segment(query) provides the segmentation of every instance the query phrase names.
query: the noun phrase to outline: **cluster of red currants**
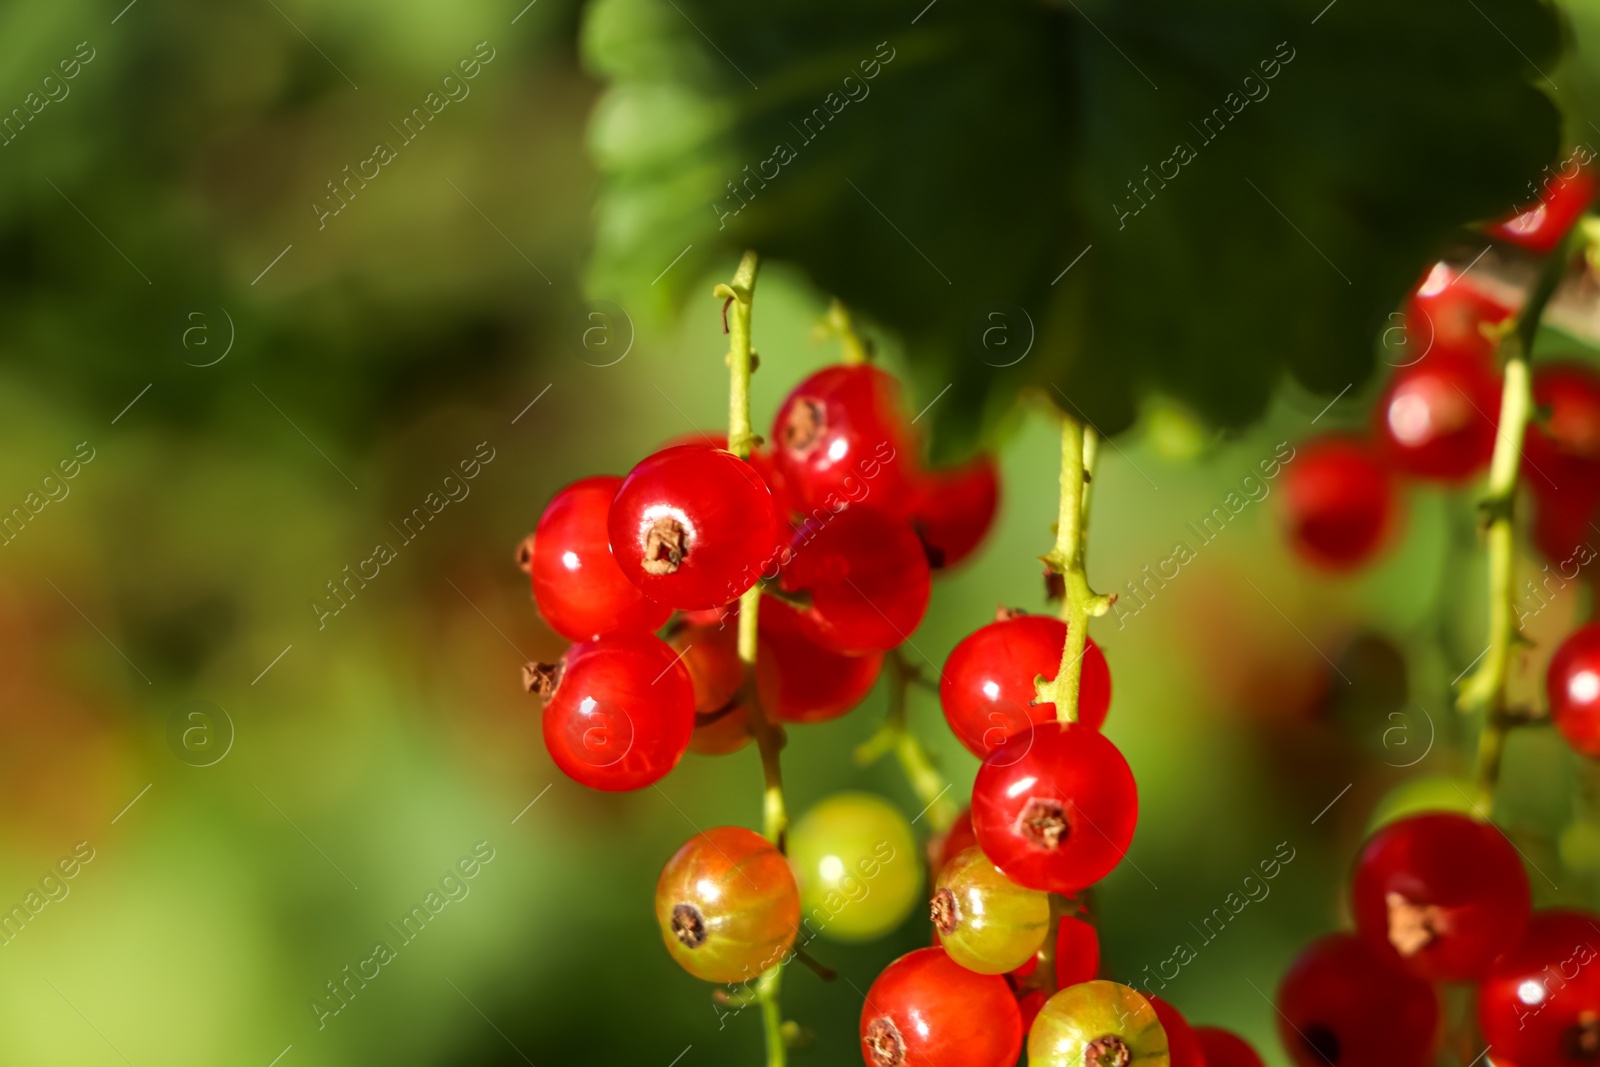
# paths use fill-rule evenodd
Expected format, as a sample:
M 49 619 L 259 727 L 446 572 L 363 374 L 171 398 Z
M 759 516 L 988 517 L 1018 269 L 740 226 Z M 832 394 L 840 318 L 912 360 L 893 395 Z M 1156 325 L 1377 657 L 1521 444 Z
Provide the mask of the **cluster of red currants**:
M 949 471 L 923 470 L 893 377 L 868 363 L 827 367 L 798 384 L 777 413 L 771 446 L 744 459 L 727 449 L 725 438 L 699 434 L 645 457 L 625 478 L 595 475 L 558 492 L 519 552 L 542 617 L 573 644 L 556 664 L 528 664 L 525 682 L 544 698 L 543 737 L 555 763 L 575 781 L 602 790 L 636 790 L 665 777 L 690 747 L 705 753 L 733 752 L 751 739 L 745 672 L 737 647 L 737 603 L 744 592 L 760 584 L 757 692 L 766 716 L 784 723 L 815 723 L 840 716 L 861 702 L 878 676 L 884 652 L 899 645 L 923 618 L 933 572 L 959 562 L 973 551 L 990 525 L 998 503 L 997 469 L 987 456 Z
M 1514 309 L 1476 284 L 1470 275 L 1438 262 L 1406 302 L 1403 326 L 1386 331 L 1384 351 L 1401 357 L 1376 407 L 1372 438 L 1331 433 L 1305 445 L 1286 478 L 1290 538 L 1300 555 L 1314 566 L 1333 571 L 1351 570 L 1373 560 L 1397 524 L 1401 507 L 1398 480 L 1404 478 L 1455 486 L 1487 469 L 1494 449 L 1501 409 L 1501 374 L 1495 358 L 1503 336 L 1512 326 Z M 1555 363 L 1536 369 L 1531 390 L 1541 416 L 1530 425 L 1522 450 L 1522 480 L 1529 486 L 1534 504 L 1532 540 L 1553 562 L 1568 560 L 1600 510 L 1600 375 L 1585 365 Z M 1489 227 L 1490 235 L 1539 255 L 1552 252 L 1593 199 L 1594 185 L 1587 171 L 1549 190 L 1535 207 Z
M 1457 813 L 1439 812 L 1410 816 L 1383 827 L 1370 838 L 1357 859 L 1349 894 L 1357 931 L 1330 935 L 1308 946 L 1285 976 L 1277 997 L 1282 1040 L 1299 1067 L 1427 1067 L 1437 1055 L 1442 1015 L 1435 983 L 1476 983 L 1476 1019 L 1492 1063 L 1504 1067 L 1563 1067 L 1600 1061 L 1600 940 L 1600 915 L 1561 909 L 1530 911 L 1530 886 L 1515 846 L 1494 826 Z
M 1259 1067 L 1261 1060 L 1243 1040 L 1225 1030 L 1191 1027 L 1171 1004 L 1115 982 L 1096 980 L 1100 950 L 1094 928 L 1081 917 L 1085 891 L 1116 867 L 1131 842 L 1138 813 L 1134 777 L 1117 747 L 1100 734 L 1111 700 L 1111 675 L 1101 650 L 1089 638 L 1083 652 L 1076 722 L 1058 722 L 1056 704 L 1038 697 L 1039 683 L 1053 683 L 1063 667 L 1068 625 L 1058 619 L 1002 609 L 997 619 L 961 640 L 944 664 L 939 689 L 946 722 L 965 747 L 983 761 L 973 786 L 971 806 L 933 847 L 935 877 L 930 909 L 936 944 L 892 962 L 868 990 L 861 1020 L 862 1051 L 867 1067 L 1012 1067 L 1026 1038 L 1029 1062 L 1039 1067 L 1169 1062 L 1178 1067 Z

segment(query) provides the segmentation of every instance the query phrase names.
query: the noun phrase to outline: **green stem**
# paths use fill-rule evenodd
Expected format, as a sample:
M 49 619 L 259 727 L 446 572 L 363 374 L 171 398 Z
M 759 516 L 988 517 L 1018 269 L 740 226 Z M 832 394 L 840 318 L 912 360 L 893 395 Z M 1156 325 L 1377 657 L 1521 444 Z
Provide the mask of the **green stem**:
M 857 331 L 852 317 L 847 307 L 835 297 L 831 302 L 827 315 L 827 328 L 839 337 L 841 348 L 841 361 L 847 365 L 866 363 L 871 357 L 870 347 Z
M 903 770 L 914 793 L 922 804 L 929 822 L 937 833 L 950 829 L 959 813 L 956 803 L 948 797 L 951 786 L 935 766 L 931 757 L 908 724 L 908 692 L 910 684 L 920 676 L 915 668 L 908 664 L 900 650 L 895 648 L 885 657 L 890 673 L 887 719 L 875 734 L 856 749 L 855 758 L 859 765 L 868 765 L 887 752 L 893 751 Z
M 1088 617 L 1106 614 L 1113 598 L 1094 593 L 1088 583 L 1085 566 L 1085 540 L 1088 520 L 1090 467 L 1097 451 L 1096 435 L 1070 416 L 1062 414 L 1062 453 L 1059 508 L 1055 545 L 1044 560 L 1054 572 L 1064 577 L 1064 592 L 1061 615 L 1068 628 L 1060 668 L 1054 681 L 1036 678 L 1037 701 L 1055 703 L 1059 723 L 1077 722 L 1082 659 L 1086 648 Z
M 1513 328 L 1500 343 L 1505 358 L 1504 381 L 1497 434 L 1486 491 L 1480 507 L 1486 521 L 1489 609 L 1489 646 L 1475 672 L 1462 684 L 1457 703 L 1462 712 L 1483 713 L 1476 758 L 1477 805 L 1485 815 L 1490 811 L 1499 777 L 1508 726 L 1506 691 L 1514 647 L 1526 641 L 1518 627 L 1515 581 L 1515 504 L 1523 441 L 1534 410 L 1529 362 L 1542 313 L 1558 287 L 1570 258 L 1571 234 L 1548 259 Z
M 769 720 L 760 702 L 756 676 L 758 649 L 758 616 L 761 593 L 759 585 L 753 585 L 740 596 L 737 639 L 738 655 L 744 666 L 743 704 L 759 751 L 763 772 L 763 835 L 782 851 L 786 849 L 787 814 L 783 791 L 780 753 L 785 741 L 781 729 Z M 728 302 L 730 390 L 728 449 L 747 460 L 755 442 L 750 419 L 750 384 L 754 361 L 751 337 L 753 290 L 759 266 L 757 253 L 745 252 L 730 284 L 717 284 L 713 295 Z M 762 1012 L 768 1067 L 784 1067 L 786 1055 L 779 998 L 782 968 L 776 966 L 763 973 L 755 990 Z

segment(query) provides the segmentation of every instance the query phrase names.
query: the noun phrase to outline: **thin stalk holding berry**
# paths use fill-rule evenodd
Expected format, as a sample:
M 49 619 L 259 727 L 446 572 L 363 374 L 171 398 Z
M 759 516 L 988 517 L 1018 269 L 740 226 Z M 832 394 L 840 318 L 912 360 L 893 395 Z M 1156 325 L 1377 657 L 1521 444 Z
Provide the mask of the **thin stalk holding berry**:
M 856 748 L 855 759 L 858 765 L 869 765 L 888 751 L 893 751 L 902 768 L 913 791 L 924 807 L 926 817 L 936 832 L 948 831 L 960 812 L 948 795 L 952 785 L 939 771 L 920 739 L 909 727 L 907 711 L 910 684 L 921 681 L 920 674 L 897 648 L 885 655 L 890 681 L 886 720 L 872 736 Z
M 763 833 L 781 852 L 785 850 L 788 820 L 783 792 L 780 753 L 784 742 L 780 729 L 769 721 L 760 700 L 756 678 L 758 651 L 758 617 L 761 589 L 754 584 L 740 596 L 738 622 L 738 656 L 744 667 L 743 699 L 752 733 L 755 737 L 763 769 Z M 750 383 L 755 361 L 751 340 L 753 293 L 760 259 L 754 251 L 744 253 L 731 283 L 717 285 L 713 294 L 728 302 L 730 390 L 728 448 L 742 459 L 748 460 L 755 441 L 750 418 Z M 761 976 L 756 987 L 756 998 L 761 1006 L 768 1067 L 784 1067 L 786 1055 L 780 1004 L 781 966 L 772 966 Z
M 1092 462 L 1097 451 L 1096 435 L 1063 412 L 1059 510 L 1054 548 L 1043 558 L 1052 571 L 1063 578 L 1064 589 L 1061 616 L 1068 628 L 1059 671 L 1054 680 L 1036 679 L 1037 701 L 1055 703 L 1058 722 L 1077 723 L 1083 659 L 1086 649 L 1088 617 L 1106 614 L 1112 598 L 1094 593 L 1088 583 L 1085 566 L 1085 550 Z
M 1458 708 L 1464 712 L 1483 712 L 1476 762 L 1477 805 L 1487 815 L 1498 783 L 1506 733 L 1512 721 L 1505 702 L 1513 648 L 1526 641 L 1518 623 L 1516 581 L 1515 504 L 1524 439 L 1534 411 L 1530 366 L 1533 345 L 1545 307 L 1558 288 L 1570 258 L 1571 236 L 1550 255 L 1514 326 L 1502 341 L 1505 359 L 1500 415 L 1486 493 L 1480 505 L 1487 522 L 1489 645 L 1477 670 L 1467 679 L 1458 696 Z

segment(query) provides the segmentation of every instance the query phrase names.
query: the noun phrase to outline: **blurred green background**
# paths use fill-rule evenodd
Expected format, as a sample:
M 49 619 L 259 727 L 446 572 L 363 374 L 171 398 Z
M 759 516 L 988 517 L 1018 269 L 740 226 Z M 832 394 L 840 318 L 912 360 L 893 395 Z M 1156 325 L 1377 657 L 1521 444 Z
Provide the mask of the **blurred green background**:
M 0 110 L 56 93 L 0 150 L 0 507 L 29 513 L 0 556 L 0 906 L 20 905 L 73 849 L 93 856 L 0 951 L 0 1064 L 748 1064 L 760 1061 L 754 1016 L 719 1024 L 706 987 L 677 970 L 659 944 L 650 905 L 659 866 L 698 826 L 759 823 L 759 765 L 752 749 L 718 760 L 691 755 L 656 791 L 600 796 L 565 780 L 546 757 L 518 667 L 563 647 L 536 615 L 512 552 L 557 487 L 591 472 L 623 472 L 661 440 L 726 419 L 719 308 L 709 291 L 733 260 L 678 282 L 691 295 L 681 319 L 624 306 L 597 355 L 583 285 L 598 180 L 584 145 L 599 86 L 578 60 L 579 5 L 568 0 L 344 3 L 61 2 L 0 10 Z M 1268 995 L 1299 945 L 1342 921 L 1343 872 L 1379 799 L 1398 782 L 1463 767 L 1448 684 L 1481 649 L 1481 568 L 1467 495 L 1414 491 L 1403 535 L 1380 567 L 1348 583 L 1309 575 L 1281 543 L 1276 486 L 1202 547 L 1189 529 L 1278 448 L 1335 425 L 1363 426 L 1373 384 L 1335 403 L 1285 385 L 1255 429 L 1222 435 L 1159 399 L 1102 456 L 1089 558 L 1096 586 L 1121 593 L 1186 540 L 1198 556 L 1139 609 L 1095 624 L 1116 680 L 1108 734 L 1126 751 L 1141 784 L 1142 822 L 1129 859 L 1097 893 L 1106 976 L 1131 979 L 1187 941 L 1199 951 L 1168 992 L 1191 1021 L 1237 1028 L 1280 1064 Z M 1056 440 L 1043 406 L 1024 403 L 1003 434 L 1004 503 L 996 531 L 977 560 L 939 584 L 911 654 L 936 664 L 1000 604 L 1043 609 L 1039 563 L 1055 512 Z M 1551 881 L 1533 879 L 1536 898 L 1595 902 L 1593 782 L 1551 736 L 1514 736 L 1503 791 L 1511 832 Z M 784 985 L 784 1008 L 815 1040 L 793 1063 L 855 1063 L 860 993 L 887 962 L 928 939 L 916 915 L 880 943 L 813 946 L 845 979 L 826 985 L 796 967 Z M 756 426 L 763 427 L 791 383 L 837 354 L 814 330 L 830 295 L 779 262 L 764 270 L 756 301 Z M 793 730 L 784 765 L 794 812 L 839 789 L 869 789 L 918 810 L 892 763 L 857 771 L 845 756 L 882 719 L 883 687 L 837 723 Z M 331 1018 L 310 1006 L 473 849 L 492 857 L 425 931 Z M 396 525 L 474 455 L 480 474 L 334 616 L 310 607 Z M 492 52 L 474 79 L 331 218 L 312 208 L 456 67 Z M 1284 841 L 1296 857 L 1219 938 L 1202 946 L 1193 927 Z M 935 700 L 917 693 L 912 718 L 962 793 L 976 764 L 944 729 Z M 1575 53 L 1556 74 L 1575 121 L 1599 69 Z M 1538 615 L 1539 633 L 1560 634 L 1582 607 L 1575 588 Z M 92 457 L 69 482 L 44 480 L 75 452 Z M 904 370 L 907 354 L 880 332 L 886 366 Z M 93 53 L 61 91 L 59 62 Z M 936 398 L 918 383 L 913 411 Z

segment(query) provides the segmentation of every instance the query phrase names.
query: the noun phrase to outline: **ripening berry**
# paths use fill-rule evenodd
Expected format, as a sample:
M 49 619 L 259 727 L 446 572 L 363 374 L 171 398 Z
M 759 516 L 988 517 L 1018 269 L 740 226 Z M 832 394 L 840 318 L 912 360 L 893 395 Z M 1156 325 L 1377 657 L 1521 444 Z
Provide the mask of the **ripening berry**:
M 941 673 L 940 701 L 949 726 L 966 748 L 981 759 L 1032 723 L 1053 722 L 1058 714 L 1054 702 L 1033 703 L 1037 694 L 1035 679 L 1040 676 L 1052 681 L 1058 676 L 1067 635 L 1067 623 L 1050 616 L 1016 613 L 1002 608 L 1001 617 L 965 637 L 950 654 Z M 1104 655 L 1090 637 L 1080 667 L 1079 723 L 1096 730 L 1102 728 L 1111 698 L 1111 679 Z
M 1080 724 L 1045 723 L 1034 727 L 1014 743 L 992 752 L 978 772 L 972 794 L 972 819 L 980 847 L 1010 879 L 1029 888 L 1068 894 L 1097 882 L 1117 866 L 1132 840 L 1139 807 L 1133 774 L 1116 746 L 1094 730 Z
M 615 496 L 607 522 L 612 553 L 625 575 L 652 600 L 680 609 L 712 608 L 736 600 L 770 565 L 779 537 L 779 519 L 771 491 L 751 464 L 724 450 L 703 445 L 680 445 L 664 449 L 642 460 L 629 474 Z
M 789 830 L 789 857 L 799 885 L 807 938 L 820 934 L 839 941 L 873 940 L 899 927 L 924 896 L 924 872 L 918 847 L 906 817 L 880 797 L 860 792 L 842 792 L 823 799 L 806 812 Z
M 780 579 L 784 591 L 808 594 L 811 603 L 800 615 L 807 634 L 824 646 L 845 654 L 888 650 L 904 642 L 922 620 L 930 596 L 930 572 L 922 547 L 907 522 L 870 505 L 853 505 L 841 513 L 811 518 L 796 532 Z
M 1134 989 L 1114 982 L 1098 980 L 1082 983 L 1057 992 L 1047 1000 L 1031 1027 L 1027 1043 L 1029 1067 L 1169 1067 L 1168 1038 L 1152 1004 Z
M 1493 1048 L 1494 1063 L 1524 1067 L 1582 1067 L 1600 1061 L 1600 966 L 1595 965 L 1600 943 L 1600 914 L 1566 910 L 1544 910 L 1534 913 L 1519 944 L 1497 960 L 1478 988 L 1477 1020 L 1485 1041 Z
M 1264 1062 L 1251 1045 L 1230 1031 L 1214 1027 L 1196 1027 L 1193 1031 L 1204 1055 L 1205 1067 L 1265 1067 Z
M 688 972 L 707 981 L 726 983 L 751 980 L 784 961 L 798 933 L 799 901 L 794 878 L 783 855 L 762 836 L 746 828 L 724 826 L 694 835 L 665 865 L 656 887 L 655 912 L 668 953 Z
M 1529 883 L 1516 849 L 1496 826 L 1455 813 L 1439 812 L 1411 816 L 1382 827 L 1365 845 L 1355 867 L 1350 901 L 1358 932 L 1373 950 L 1419 977 L 1432 981 L 1461 981 L 1479 978 L 1497 956 L 1517 942 L 1531 908 Z
M 1291 543 L 1306 562 L 1327 571 L 1346 571 L 1370 562 L 1382 545 L 1398 511 L 1398 499 L 1390 473 L 1376 461 L 1367 445 L 1343 436 L 1327 436 L 1303 446 L 1285 473 L 1285 505 Z
M 1408 302 L 1405 315 L 1405 346 L 1391 346 L 1388 362 L 1397 367 L 1411 366 L 1424 359 L 1436 356 L 1470 356 L 1485 360 L 1493 356 L 1498 343 L 1491 335 L 1493 329 L 1512 315 L 1512 309 L 1476 287 L 1472 281 L 1457 274 L 1442 262 L 1434 266 Z
M 1203 1050 L 1193 1028 L 1176 1008 L 1160 997 L 1152 994 L 1147 998 L 1155 1012 L 1167 1036 L 1168 1052 L 1171 1067 L 1209 1067 Z
M 538 610 L 547 623 L 563 636 L 575 642 L 621 630 L 652 632 L 667 620 L 671 608 L 648 599 L 624 574 L 612 557 L 608 541 L 607 516 L 622 479 L 613 475 L 581 479 L 558 492 L 543 512 L 527 551 L 526 561 Z
M 580 784 L 607 791 L 635 790 L 660 780 L 677 764 L 687 748 L 694 725 L 694 696 L 689 674 L 666 643 L 650 634 L 620 633 L 572 645 L 557 664 L 530 664 L 524 669 L 527 685 L 545 700 L 541 726 L 545 743 L 557 767 Z
M 1436 353 L 1414 365 L 1397 370 L 1375 411 L 1377 435 L 1389 464 L 1399 471 L 1420 478 L 1455 482 L 1486 469 L 1493 451 L 1497 430 L 1501 388 L 1499 378 L 1487 357 Z
M 1297 1067 L 1428 1067 L 1433 1061 L 1441 1014 L 1433 987 L 1378 956 L 1353 934 L 1334 934 L 1320 939 L 1304 950 L 1283 978 L 1277 997 L 1279 1037 Z
M 773 462 L 803 517 L 865 502 L 898 516 L 906 514 L 916 470 L 915 436 L 904 417 L 899 383 L 889 374 L 869 364 L 827 366 L 802 382 L 788 396 L 776 414 L 770 439 Z
M 954 961 L 979 974 L 1003 974 L 1022 965 L 1036 954 L 1049 933 L 1050 903 L 1047 893 L 1022 887 L 1010 881 L 976 846 L 962 851 L 939 872 L 931 902 L 931 917 L 940 943 Z
M 863 1058 L 867 1067 L 1015 1067 L 1023 1037 L 1020 1014 L 1014 997 L 1003 977 L 977 974 L 954 963 L 940 947 L 918 949 L 894 961 L 879 975 L 866 994 L 860 1025 Z
M 1544 180 L 1538 199 L 1531 205 L 1487 227 L 1490 234 L 1542 255 L 1551 253 L 1594 199 L 1596 182 L 1588 169 L 1577 169 L 1571 177 L 1563 173 L 1554 174 Z
M 1550 661 L 1546 676 L 1546 692 L 1552 720 L 1573 749 L 1586 756 L 1600 758 L 1600 623 L 1586 623 L 1566 637 Z
M 965 465 L 948 470 L 930 471 L 915 479 L 909 513 L 911 525 L 923 543 L 931 565 L 936 571 L 954 568 L 974 552 L 991 528 L 999 505 L 999 477 L 994 458 L 982 454 Z
M 790 723 L 817 723 L 840 717 L 860 704 L 878 679 L 883 660 L 881 651 L 849 656 L 824 647 L 807 635 L 806 625 L 798 611 L 779 599 L 763 596 L 758 621 L 762 649 L 761 660 L 771 664 L 774 676 L 771 697 L 763 705 L 771 718 Z

